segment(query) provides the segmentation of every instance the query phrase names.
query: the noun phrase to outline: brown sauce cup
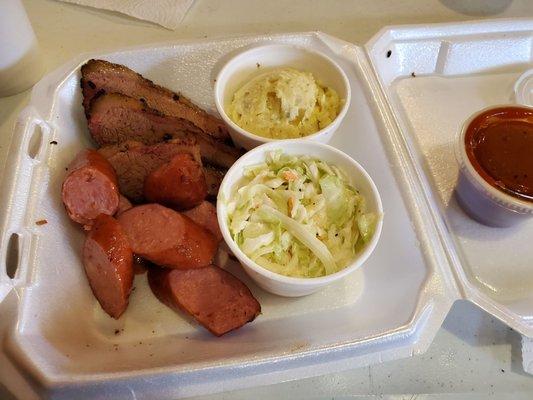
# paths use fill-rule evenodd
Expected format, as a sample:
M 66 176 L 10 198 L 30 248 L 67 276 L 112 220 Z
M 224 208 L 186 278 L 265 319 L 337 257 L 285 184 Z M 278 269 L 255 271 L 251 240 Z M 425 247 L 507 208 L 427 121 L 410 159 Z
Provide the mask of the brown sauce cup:
M 484 109 L 476 113 L 466 121 L 456 142 L 456 154 L 460 169 L 456 192 L 458 202 L 467 213 L 477 221 L 489 226 L 506 227 L 522 222 L 533 216 L 533 107 L 517 105 L 501 105 Z

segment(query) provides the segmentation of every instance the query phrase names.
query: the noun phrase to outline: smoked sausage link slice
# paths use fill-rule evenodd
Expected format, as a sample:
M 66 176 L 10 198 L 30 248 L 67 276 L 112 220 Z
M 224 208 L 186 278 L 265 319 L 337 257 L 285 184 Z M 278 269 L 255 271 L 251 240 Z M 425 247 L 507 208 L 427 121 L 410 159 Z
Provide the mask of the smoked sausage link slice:
M 133 252 L 141 257 L 158 265 L 170 268 L 186 269 L 203 267 L 210 264 L 216 252 L 218 243 L 210 233 L 185 216 L 173 210 L 157 204 L 147 204 L 134 207 L 118 216 L 118 220 L 129 239 Z
M 133 281 L 132 251 L 127 238 L 120 224 L 111 216 L 102 214 L 95 219 L 92 229 L 87 235 L 83 249 L 83 262 L 86 274 L 93 293 L 105 312 L 115 319 L 120 317 L 127 307 Z
M 168 163 L 177 155 L 183 153 L 191 154 L 195 161 L 201 164 L 201 159 L 199 147 L 193 137 L 188 137 L 180 140 L 175 139 L 149 146 L 147 146 L 139 142 L 129 141 L 117 145 L 105 146 L 97 151 L 108 160 L 115 170 L 117 174 L 120 192 L 129 199 L 136 203 L 144 203 L 143 187 L 145 180 L 149 174 L 163 165 Z M 218 189 L 224 175 L 223 171 L 212 168 L 204 168 L 209 195 L 216 197 Z
M 133 207 L 133 206 L 129 200 L 125 197 L 123 195 L 119 195 L 119 202 L 115 216 L 116 217 L 122 213 Z
M 154 294 L 162 303 L 175 310 L 181 310 L 187 313 L 216 336 L 220 336 L 232 330 L 236 329 L 253 320 L 261 311 L 260 305 L 246 286 L 232 274 L 214 265 L 210 265 L 205 268 L 185 270 L 172 270 L 158 267 L 152 268 L 148 271 L 148 278 L 149 284 Z
M 180 209 L 190 209 L 200 204 L 207 197 L 207 185 L 202 166 L 188 153 L 182 153 L 173 157 L 169 163 L 164 164 L 152 172 L 148 176 L 144 183 L 144 196 L 149 202 L 160 203 L 173 208 Z
M 208 201 L 203 201 L 202 203 L 195 207 L 182 213 L 199 225 L 206 229 L 213 234 L 218 241 L 222 241 L 222 234 L 218 222 L 216 209 L 214 205 Z
M 141 257 L 135 254 L 133 256 L 133 270 L 135 275 L 138 275 L 143 274 L 147 271 L 148 267 L 148 262 Z
M 68 174 L 63 183 L 62 188 L 62 200 L 65 206 L 67 213 L 72 220 L 78 223 L 86 225 L 90 225 L 99 214 L 113 215 L 117 210 L 119 202 L 119 197 L 117 177 L 113 168 L 109 162 L 95 150 L 87 149 L 80 152 L 68 167 Z

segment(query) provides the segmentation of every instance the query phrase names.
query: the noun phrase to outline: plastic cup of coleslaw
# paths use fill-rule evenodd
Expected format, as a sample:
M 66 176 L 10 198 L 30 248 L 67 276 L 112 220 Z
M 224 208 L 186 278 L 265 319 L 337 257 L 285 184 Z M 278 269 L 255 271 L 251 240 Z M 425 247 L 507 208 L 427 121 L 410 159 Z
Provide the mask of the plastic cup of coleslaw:
M 225 241 L 232 252 L 239 261 L 248 275 L 261 287 L 267 291 L 281 296 L 292 297 L 304 296 L 313 293 L 359 269 L 371 255 L 379 240 L 383 222 L 383 212 L 381 199 L 376 186 L 368 174 L 361 165 L 344 153 L 330 145 L 303 140 L 285 142 L 273 142 L 261 145 L 242 156 L 228 171 L 220 187 L 217 202 L 218 221 Z M 317 277 L 296 277 L 283 275 L 272 271 L 260 265 L 247 256 L 234 240 L 230 231 L 228 215 L 228 205 L 237 190 L 241 185 L 245 168 L 259 164 L 265 161 L 267 154 L 280 149 L 284 154 L 295 155 L 307 155 L 335 166 L 344 172 L 351 185 L 356 188 L 366 201 L 366 208 L 365 212 L 372 213 L 376 216 L 374 231 L 371 237 L 355 255 L 353 259 L 342 269 L 331 274 Z

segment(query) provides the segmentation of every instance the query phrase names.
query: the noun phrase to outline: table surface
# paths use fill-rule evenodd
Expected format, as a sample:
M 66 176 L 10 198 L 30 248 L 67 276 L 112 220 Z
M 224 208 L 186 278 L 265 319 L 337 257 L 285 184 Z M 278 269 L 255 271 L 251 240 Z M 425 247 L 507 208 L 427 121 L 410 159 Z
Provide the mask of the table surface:
M 25 0 L 24 3 L 42 49 L 46 70 L 50 71 L 80 53 L 173 39 L 215 37 L 245 34 L 319 30 L 354 43 L 366 43 L 383 25 L 445 22 L 507 17 L 533 17 L 533 2 L 526 0 L 442 0 L 421 1 L 411 0 L 308 1 L 296 0 L 271 1 L 259 0 L 197 0 L 178 29 L 173 31 L 119 14 L 48 0 Z M 307 379 L 201 397 L 201 399 L 324 398 L 435 399 L 466 398 L 499 398 L 528 399 L 533 397 L 533 378 L 523 372 L 521 364 L 521 339 L 520 335 L 468 302 L 460 301 L 455 304 L 426 354 L 414 358 Z M 30 93 L 26 92 L 0 100 L 0 166 L 4 167 L 16 116 L 29 101 Z M 0 399 L 13 398 L 0 383 Z

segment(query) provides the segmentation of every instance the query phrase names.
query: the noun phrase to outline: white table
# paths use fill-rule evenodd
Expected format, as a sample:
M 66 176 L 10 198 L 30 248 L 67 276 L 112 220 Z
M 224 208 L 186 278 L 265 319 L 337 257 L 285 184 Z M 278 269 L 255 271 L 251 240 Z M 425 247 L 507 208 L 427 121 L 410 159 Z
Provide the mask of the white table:
M 533 2 L 525 0 L 453 0 L 409 1 L 405 0 L 313 1 L 291 0 L 278 1 L 252 0 L 197 0 L 177 31 L 170 31 L 155 25 L 113 13 L 47 0 L 24 0 L 25 5 L 43 51 L 47 71 L 51 70 L 79 53 L 139 44 L 185 38 L 212 37 L 259 33 L 320 30 L 351 42 L 364 43 L 383 26 L 394 24 L 443 22 L 499 17 L 533 17 Z M 201 399 L 326 398 L 444 399 L 455 398 L 498 398 L 533 399 L 533 378 L 522 371 L 520 335 L 469 303 L 459 301 L 453 308 L 426 354 L 409 359 L 313 378 L 203 397 Z M 0 165 L 4 166 L 15 118 L 29 99 L 29 91 L 0 100 Z M 0 399 L 12 398 L 0 383 Z

